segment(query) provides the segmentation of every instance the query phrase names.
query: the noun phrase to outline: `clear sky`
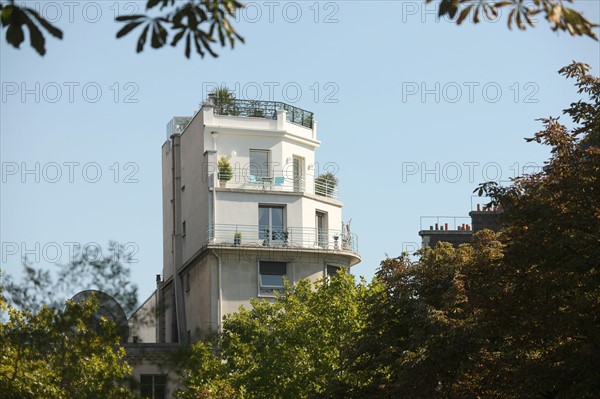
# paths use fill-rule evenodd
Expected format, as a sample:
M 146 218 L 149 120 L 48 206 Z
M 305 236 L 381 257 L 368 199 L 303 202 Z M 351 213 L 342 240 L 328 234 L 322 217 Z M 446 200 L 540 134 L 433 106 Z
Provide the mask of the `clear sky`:
M 314 112 L 322 145 L 316 154 L 320 167 L 332 162 L 339 177 L 345 220 L 352 219 L 352 231 L 358 235 L 362 263 L 352 270 L 370 280 L 383 258 L 419 247 L 422 215 L 468 216 L 473 189 L 484 180 L 504 180 L 543 164 L 549 153 L 544 147 L 523 141 L 542 127 L 535 119 L 559 114 L 577 96 L 573 83 L 555 73 L 573 60 L 590 63 L 596 75 L 600 73 L 600 46 L 593 39 L 552 32 L 541 16 L 537 30 L 509 31 L 506 26 L 506 10 L 500 21 L 458 26 L 435 16 L 436 4 L 425 6 L 423 1 L 251 2 L 235 26 L 247 41 L 233 50 L 220 50 L 221 57 L 186 60 L 181 47 L 135 53 L 137 33 L 116 41 L 114 16 L 143 10 L 145 2 L 105 1 L 98 2 L 40 1 L 29 3 L 64 31 L 64 40 L 47 37 L 47 55 L 41 59 L 25 42 L 19 51 L 0 41 L 0 79 L 2 83 L 0 122 L 2 175 L 0 200 L 2 267 L 15 274 L 25 253 L 38 265 L 67 262 L 73 242 L 92 249 L 97 243 L 106 254 L 109 239 L 125 244 L 136 262 L 130 265 L 142 302 L 152 291 L 162 266 L 161 146 L 166 139 L 165 124 L 175 115 L 192 115 L 214 84 L 225 84 L 240 97 L 284 101 Z M 600 1 L 576 0 L 574 7 L 596 22 L 600 21 Z

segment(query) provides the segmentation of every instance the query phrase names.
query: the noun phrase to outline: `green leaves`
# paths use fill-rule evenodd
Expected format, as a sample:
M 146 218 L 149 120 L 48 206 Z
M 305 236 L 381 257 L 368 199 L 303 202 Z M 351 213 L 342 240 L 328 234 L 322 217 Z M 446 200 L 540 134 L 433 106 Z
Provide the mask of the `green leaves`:
M 536 27 L 534 16 L 543 13 L 552 26 L 552 30 L 560 30 L 565 31 L 574 36 L 587 36 L 598 41 L 597 34 L 592 30 L 599 25 L 588 20 L 580 13 L 573 9 L 565 7 L 562 0 L 537 0 L 528 2 L 523 0 L 508 0 L 493 2 L 485 0 L 440 0 L 438 14 L 441 18 L 447 15 L 453 21 L 457 14 L 456 25 L 461 25 L 470 15 L 475 25 L 481 21 L 482 12 L 488 20 L 493 20 L 499 17 L 504 9 L 508 13 L 507 24 L 510 30 L 514 26 L 521 30 L 525 30 L 527 26 Z M 424 0 L 429 3 L 434 0 Z
M 355 283 L 352 277 L 342 271 L 328 281 L 323 281 L 313 284 L 305 279 L 293 287 L 287 284 L 285 291 L 274 303 L 254 300 L 251 309 L 242 309 L 237 313 L 227 316 L 223 324 L 224 329 L 215 347 L 211 347 L 206 344 L 195 344 L 192 356 L 193 362 L 187 365 L 183 373 L 185 389 L 178 393 L 179 398 L 235 398 L 274 399 L 316 397 L 325 391 L 329 383 L 349 381 L 354 377 L 344 371 L 342 354 L 345 347 L 351 344 L 355 333 L 365 324 L 361 305 L 367 288 L 363 285 Z
M 30 8 L 15 5 L 13 2 L 7 5 L 0 4 L 0 15 L 2 27 L 7 28 L 6 35 L 7 42 L 16 48 L 20 48 L 20 46 L 25 39 L 24 27 L 27 27 L 30 40 L 30 45 L 35 49 L 38 54 L 42 56 L 46 53 L 44 36 L 37 23 L 53 36 L 59 39 L 63 37 L 62 31 L 54 26 L 41 16 L 34 10 Z
M 145 15 L 138 15 L 117 17 L 116 21 L 128 23 L 117 33 L 117 38 L 122 38 L 144 23 L 147 23 L 138 40 L 137 47 L 137 52 L 143 51 L 149 31 L 151 35 L 151 47 L 157 49 L 168 43 L 169 30 L 175 34 L 170 42 L 171 46 L 176 46 L 185 37 L 184 55 L 189 59 L 193 50 L 203 58 L 207 52 L 213 57 L 219 57 L 212 47 L 217 41 L 214 35 L 218 36 L 218 43 L 223 47 L 229 45 L 232 49 L 237 41 L 244 42 L 244 40 L 231 25 L 230 17 L 235 17 L 236 11 L 244 6 L 240 3 L 232 0 L 203 0 L 199 1 L 189 1 L 160 17 L 152 18 Z M 147 4 L 147 10 L 161 4 L 161 9 L 175 5 L 174 0 L 149 0 Z
M 35 313 L 27 309 L 19 310 L 7 304 L 0 294 L 0 310 L 8 312 L 8 319 L 3 319 L 0 324 L 0 391 L 5 399 L 35 399 L 39 398 L 56 399 L 105 398 L 132 398 L 136 396 L 125 386 L 125 377 L 131 373 L 131 369 L 124 360 L 125 353 L 118 345 L 119 340 L 114 324 L 103 320 L 99 328 L 89 328 L 96 325 L 95 312 L 98 308 L 98 302 L 93 298 L 86 302 L 78 304 L 70 302 L 63 304 L 63 309 L 51 309 L 45 306 Z

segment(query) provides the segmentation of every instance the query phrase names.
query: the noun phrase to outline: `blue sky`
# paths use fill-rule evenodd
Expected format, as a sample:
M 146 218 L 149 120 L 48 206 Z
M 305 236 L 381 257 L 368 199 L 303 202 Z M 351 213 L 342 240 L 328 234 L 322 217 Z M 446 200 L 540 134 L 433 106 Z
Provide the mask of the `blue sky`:
M 434 16 L 436 4 L 425 6 L 422 1 L 251 2 L 235 26 L 247 41 L 233 50 L 219 50 L 220 58 L 185 58 L 181 47 L 135 53 L 137 33 L 116 41 L 114 15 L 143 9 L 145 2 L 37 2 L 29 2 L 64 31 L 64 40 L 47 39 L 47 55 L 41 59 L 25 42 L 18 51 L 0 41 L 0 78 L 2 85 L 0 120 L 2 175 L 0 199 L 2 266 L 9 274 L 19 270 L 21 256 L 27 253 L 39 265 L 68 262 L 72 243 L 93 248 L 96 242 L 106 254 L 108 239 L 123 243 L 133 255 L 132 278 L 140 288 L 140 300 L 149 295 L 162 268 L 161 147 L 165 139 L 165 125 L 173 115 L 192 115 L 214 84 L 227 84 L 240 97 L 284 101 L 315 112 L 322 144 L 316 155 L 320 166 L 333 162 L 339 178 L 345 220 L 352 219 L 352 231 L 358 234 L 362 263 L 352 270 L 370 280 L 385 255 L 396 256 L 419 245 L 420 216 L 466 216 L 471 208 L 471 193 L 480 181 L 510 178 L 530 167 L 541 166 L 549 153 L 544 147 L 523 141 L 542 127 L 536 118 L 558 115 L 577 95 L 572 83 L 555 73 L 573 60 L 589 63 L 597 75 L 600 65 L 600 45 L 591 39 L 552 32 L 540 16 L 539 28 L 509 32 L 504 19 L 460 26 Z M 573 6 L 595 22 L 600 21 L 600 2 L 577 0 Z

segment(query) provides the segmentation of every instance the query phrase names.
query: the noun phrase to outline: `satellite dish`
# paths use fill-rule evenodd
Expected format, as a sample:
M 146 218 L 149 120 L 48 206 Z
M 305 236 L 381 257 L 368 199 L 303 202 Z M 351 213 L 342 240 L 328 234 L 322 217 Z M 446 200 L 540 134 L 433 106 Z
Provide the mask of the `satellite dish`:
M 125 312 L 117 301 L 111 296 L 99 290 L 86 290 L 78 293 L 70 299 L 78 303 L 85 302 L 93 296 L 94 296 L 99 303 L 99 307 L 96 311 L 96 318 L 99 322 L 102 316 L 116 324 L 117 332 L 121 338 L 121 342 L 127 342 L 129 335 L 129 324 Z

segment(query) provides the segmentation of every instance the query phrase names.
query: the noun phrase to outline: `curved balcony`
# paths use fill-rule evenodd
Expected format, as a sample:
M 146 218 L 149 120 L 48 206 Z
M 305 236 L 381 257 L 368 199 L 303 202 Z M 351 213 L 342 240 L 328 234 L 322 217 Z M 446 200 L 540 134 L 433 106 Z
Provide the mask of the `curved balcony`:
M 207 230 L 208 244 L 213 245 L 222 245 L 236 247 L 260 248 L 264 247 L 291 248 L 334 251 L 349 252 L 358 255 L 358 238 L 356 234 L 341 230 L 335 230 L 300 227 L 274 227 L 254 225 L 214 224 L 209 226 Z

